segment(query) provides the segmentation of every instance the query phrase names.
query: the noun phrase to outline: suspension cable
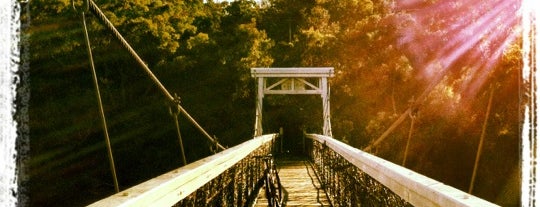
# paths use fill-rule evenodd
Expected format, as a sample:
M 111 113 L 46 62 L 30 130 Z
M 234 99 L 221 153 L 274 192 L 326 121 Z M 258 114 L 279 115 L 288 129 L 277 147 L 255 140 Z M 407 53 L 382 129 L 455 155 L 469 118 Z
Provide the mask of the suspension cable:
M 416 111 L 411 111 L 411 113 L 409 113 L 410 120 L 411 120 L 408 137 L 406 145 L 402 162 L 402 166 L 405 167 L 406 165 L 407 158 L 409 149 L 410 143 L 412 137 L 413 131 L 414 126 L 417 113 Z
M 375 147 L 379 144 L 404 121 L 408 115 L 412 113 L 416 110 L 418 110 L 420 103 L 424 101 L 424 100 L 433 90 L 440 82 L 445 76 L 446 75 L 441 75 L 438 79 L 438 80 L 431 83 L 415 101 L 414 99 L 411 105 L 406 111 L 402 113 L 398 119 L 385 131 L 382 135 L 369 145 L 362 150 L 368 152 L 369 152 Z
M 106 26 L 129 52 L 135 59 L 144 70 L 147 74 L 158 87 L 163 94 L 170 102 L 175 103 L 175 99 L 165 87 L 153 73 L 144 61 L 140 57 L 136 52 L 123 37 L 120 33 L 99 8 L 92 0 L 86 0 L 90 3 L 88 3 L 90 11 L 94 13 Z M 201 127 L 193 117 L 179 104 L 177 104 L 178 109 L 191 123 L 195 125 L 197 129 L 203 133 L 203 135 L 213 143 L 216 142 L 218 147 L 223 150 L 226 148 L 220 144 Z
M 112 149 L 108 132 L 107 124 L 102 102 L 97 76 L 93 59 L 92 51 L 89 38 L 86 21 L 85 11 L 88 11 L 88 0 L 85 0 L 84 10 L 78 11 L 74 4 L 73 0 L 72 5 L 75 11 L 81 13 L 84 32 L 88 55 L 89 60 L 92 72 L 93 80 L 96 92 L 96 95 L 99 107 L 100 115 L 104 132 L 105 140 L 107 147 L 108 155 L 111 171 L 113 178 L 115 190 L 118 194 L 119 190 L 119 186 L 117 177 L 116 172 L 114 160 L 112 152 Z
M 181 150 L 181 155 L 182 161 L 184 166 L 187 165 L 183 143 L 178 118 L 179 112 L 178 107 L 180 104 L 180 99 L 175 93 L 175 100 L 176 104 L 175 105 L 171 105 L 169 108 L 170 115 L 173 117 L 175 123 L 178 139 L 179 137 L 179 142 Z
M 475 161 L 469 187 L 468 192 L 470 194 L 472 194 L 477 173 L 478 166 L 480 158 L 482 151 L 484 141 L 486 132 L 486 129 L 488 122 L 492 106 L 493 96 L 495 88 L 496 87 L 490 86 L 491 90 L 487 107 L 485 114 L 485 117 L 479 142 Z

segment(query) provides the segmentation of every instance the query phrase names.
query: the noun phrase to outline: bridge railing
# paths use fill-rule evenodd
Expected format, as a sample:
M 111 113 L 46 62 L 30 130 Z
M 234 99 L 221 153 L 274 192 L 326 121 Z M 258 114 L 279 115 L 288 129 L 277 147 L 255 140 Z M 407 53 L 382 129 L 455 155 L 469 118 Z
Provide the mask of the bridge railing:
M 306 138 L 313 140 L 311 145 L 307 145 L 311 157 L 321 182 L 334 206 L 448 206 L 480 206 L 485 207 L 497 205 L 476 197 L 417 173 L 350 146 L 327 136 L 312 134 L 307 134 Z
M 273 143 L 278 135 L 278 133 L 260 136 L 236 146 L 164 174 L 89 205 L 92 206 L 246 206 L 254 200 L 257 195 L 258 184 L 257 183 L 263 175 L 264 165 L 261 160 L 252 158 L 255 156 L 265 155 L 271 152 Z

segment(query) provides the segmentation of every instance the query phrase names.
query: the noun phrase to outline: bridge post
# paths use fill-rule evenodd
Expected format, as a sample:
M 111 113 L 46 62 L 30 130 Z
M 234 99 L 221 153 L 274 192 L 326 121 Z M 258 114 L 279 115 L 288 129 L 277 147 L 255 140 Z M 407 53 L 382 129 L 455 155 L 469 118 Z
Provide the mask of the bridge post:
M 326 76 L 325 78 L 321 78 L 321 88 L 322 90 L 321 95 L 323 107 L 323 135 L 327 136 L 332 137 L 332 133 L 330 119 L 330 102 L 329 98 L 330 94 L 330 90 Z
M 263 132 L 262 127 L 262 120 L 263 104 L 265 81 L 263 77 L 259 77 L 258 79 L 257 77 L 257 85 L 258 89 L 257 91 L 256 108 L 255 127 L 254 137 L 261 136 Z

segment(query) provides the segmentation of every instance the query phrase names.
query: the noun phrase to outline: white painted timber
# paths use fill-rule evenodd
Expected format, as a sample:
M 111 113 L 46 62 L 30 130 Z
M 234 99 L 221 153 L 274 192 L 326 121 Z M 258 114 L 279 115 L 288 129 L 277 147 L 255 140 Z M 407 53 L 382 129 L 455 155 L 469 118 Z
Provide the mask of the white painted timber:
M 295 95 L 295 94 L 299 95 L 302 94 L 313 95 L 317 95 L 322 93 L 322 90 L 264 90 L 265 95 L 266 94 L 270 94 L 279 95 L 279 94 L 283 95 L 290 94 Z
M 252 77 L 285 77 L 289 78 L 294 77 L 301 77 L 305 78 L 312 77 L 334 77 L 334 67 L 289 67 L 287 68 L 251 68 L 251 73 Z
M 456 207 L 468 206 L 489 207 L 497 205 L 484 200 L 447 185 L 385 160 L 350 146 L 332 138 L 327 136 L 314 134 L 308 134 L 307 137 L 324 144 L 334 151 L 342 156 L 351 163 L 389 189 L 414 206 L 427 206 Z
M 241 144 L 200 160 L 164 174 L 123 191 L 89 205 L 93 207 L 126 206 L 171 206 L 183 199 L 234 165 L 264 144 L 275 138 L 278 134 L 270 134 L 257 137 Z
M 258 85 L 256 109 L 255 130 L 254 135 L 258 136 L 263 133 L 262 126 L 262 115 L 263 97 L 267 94 L 279 94 L 283 95 L 288 94 L 298 95 L 303 94 L 307 94 L 320 95 L 322 99 L 323 109 L 323 134 L 332 137 L 330 119 L 330 88 L 328 82 L 328 77 L 334 77 L 334 67 L 289 67 L 287 68 L 251 68 L 251 76 L 257 78 Z M 318 83 L 316 84 L 308 82 L 305 78 L 314 78 L 318 79 Z M 274 82 L 268 83 L 269 78 L 272 79 L 278 79 Z

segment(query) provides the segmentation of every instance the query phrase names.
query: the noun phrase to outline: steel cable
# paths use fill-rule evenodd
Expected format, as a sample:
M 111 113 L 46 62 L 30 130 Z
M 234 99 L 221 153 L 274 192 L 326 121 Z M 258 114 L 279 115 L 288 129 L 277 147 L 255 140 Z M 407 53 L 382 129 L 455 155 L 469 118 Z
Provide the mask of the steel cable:
M 112 31 L 115 36 L 136 60 L 143 69 L 169 101 L 173 103 L 177 103 L 176 99 L 171 94 L 153 73 L 144 61 L 140 57 L 136 52 L 123 37 L 120 33 L 99 8 L 92 0 L 88 0 L 88 4 L 91 12 L 92 12 L 105 24 L 108 29 Z M 217 143 L 218 148 L 224 150 L 225 148 L 220 144 L 206 132 L 188 112 L 179 104 L 177 104 L 179 111 L 193 124 L 207 137 L 212 143 Z
M 104 133 L 106 143 L 108 152 L 109 161 L 113 178 L 115 190 L 117 192 L 119 192 L 119 186 L 113 157 L 111 144 L 108 132 L 106 118 L 104 112 L 101 96 L 94 63 L 93 58 L 92 51 L 89 38 L 86 21 L 85 12 L 81 11 L 82 20 L 86 44 L 88 53 L 89 60 L 92 72 L 93 80 L 96 92 L 96 95 L 98 102 Z M 77 9 L 74 7 L 75 11 Z
M 442 75 L 435 81 L 430 84 L 417 99 L 413 101 L 410 107 L 404 112 L 403 112 L 397 120 L 393 122 L 391 126 L 378 138 L 369 145 L 361 150 L 368 152 L 369 152 L 379 144 L 405 120 L 408 115 L 412 113 L 416 113 L 415 111 L 417 110 L 420 105 L 434 89 L 440 82 L 445 76 L 446 75 Z
M 178 109 L 177 108 L 176 106 L 170 106 L 169 109 L 170 114 L 173 118 L 176 128 L 177 135 L 179 139 L 179 142 L 181 150 L 181 155 L 182 161 L 184 166 L 187 165 L 187 161 L 186 160 L 184 147 L 180 129 L 180 127 L 178 119 L 178 114 L 179 114 L 178 110 L 174 110 L 174 108 Z

